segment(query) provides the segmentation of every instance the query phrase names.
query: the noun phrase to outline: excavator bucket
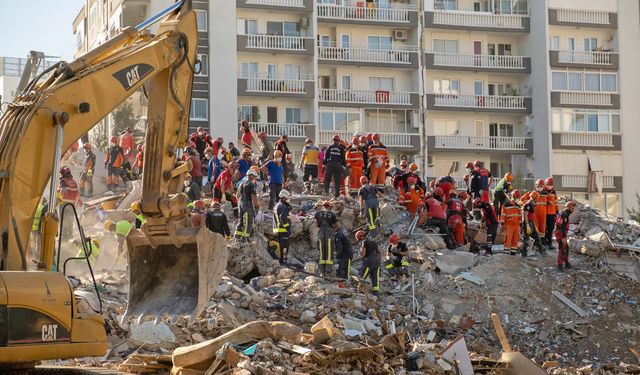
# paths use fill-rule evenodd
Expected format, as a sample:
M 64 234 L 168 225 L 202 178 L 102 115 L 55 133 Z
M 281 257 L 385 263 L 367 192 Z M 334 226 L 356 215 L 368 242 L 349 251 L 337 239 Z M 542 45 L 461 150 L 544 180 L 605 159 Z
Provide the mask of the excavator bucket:
M 132 230 L 127 237 L 129 273 L 129 283 L 128 304 L 125 316 L 159 316 L 166 314 L 173 316 L 188 315 L 195 317 L 201 312 L 215 291 L 226 268 L 228 252 L 223 236 L 203 228 L 186 228 L 181 230 L 179 238 L 183 244 L 180 248 L 175 245 L 175 238 L 168 237 L 155 243 L 153 248 L 140 230 Z

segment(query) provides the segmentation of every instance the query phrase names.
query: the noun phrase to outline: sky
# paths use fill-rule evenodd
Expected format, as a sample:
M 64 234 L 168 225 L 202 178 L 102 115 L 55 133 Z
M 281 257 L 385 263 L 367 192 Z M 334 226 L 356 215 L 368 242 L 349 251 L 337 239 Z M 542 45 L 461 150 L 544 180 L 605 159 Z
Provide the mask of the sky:
M 63 60 L 71 61 L 76 48 L 76 44 L 72 24 L 75 17 L 86 0 L 0 0 L 0 52 L 0 56 L 17 57 L 27 57 L 30 50 L 41 51 L 50 56 L 60 56 Z

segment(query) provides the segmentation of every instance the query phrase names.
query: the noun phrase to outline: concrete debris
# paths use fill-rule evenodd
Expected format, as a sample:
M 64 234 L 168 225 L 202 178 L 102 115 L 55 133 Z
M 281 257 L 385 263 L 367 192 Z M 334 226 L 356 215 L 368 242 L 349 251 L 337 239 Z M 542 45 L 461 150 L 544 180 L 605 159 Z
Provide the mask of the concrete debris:
M 446 252 L 438 252 L 436 255 L 436 266 L 442 273 L 451 274 L 457 274 L 463 271 L 467 271 L 473 267 L 475 263 L 476 255 L 468 252 L 452 251 Z

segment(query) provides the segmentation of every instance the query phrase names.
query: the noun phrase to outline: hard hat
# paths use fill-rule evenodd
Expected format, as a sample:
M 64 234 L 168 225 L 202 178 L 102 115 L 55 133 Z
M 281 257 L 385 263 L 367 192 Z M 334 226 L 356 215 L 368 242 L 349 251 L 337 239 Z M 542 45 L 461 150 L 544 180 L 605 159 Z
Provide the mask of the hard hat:
M 264 132 L 259 132 L 258 134 L 258 138 L 263 139 L 267 137 L 267 134 Z
M 279 194 L 279 198 L 283 198 L 288 199 L 291 197 L 291 193 L 287 190 L 281 190 Z
M 550 178 L 547 178 L 545 182 L 547 186 L 552 186 L 554 185 L 554 181 L 552 177 L 548 177 Z
M 104 223 L 104 229 L 107 230 L 111 230 L 111 228 L 113 225 L 114 224 L 113 221 L 109 220 L 106 220 Z
M 310 138 L 308 138 L 305 140 L 305 144 L 312 144 L 313 142 L 314 141 Z
M 274 158 L 281 158 L 283 155 L 282 151 L 278 150 L 275 150 L 274 153 Z
M 369 181 L 367 177 L 365 176 L 361 176 L 360 179 L 360 183 L 363 184 L 367 184 Z
M 110 139 L 111 144 L 112 143 L 116 143 L 118 141 L 118 137 L 114 136 L 113 135 Z
M 472 169 L 474 165 L 473 166 L 473 162 L 469 161 L 468 163 L 467 161 L 465 168 L 468 169 Z
M 230 169 L 234 169 L 238 168 L 238 163 L 234 160 L 232 161 L 228 164 L 228 166 Z
M 89 143 L 85 143 L 83 146 L 84 149 L 91 149 L 92 147 L 93 146 Z
M 352 144 L 357 144 L 359 141 L 359 137 L 355 136 L 352 139 Z
M 373 134 L 369 133 L 366 135 L 367 141 L 372 141 L 373 139 Z
M 477 161 L 474 161 L 473 165 L 476 166 L 481 166 L 482 162 L 479 160 L 475 160 Z
M 366 232 L 364 230 L 360 230 L 356 232 L 355 236 L 356 240 L 360 241 L 364 239 L 366 235 Z
M 436 196 L 442 197 L 444 193 L 442 188 L 438 187 L 437 186 L 434 190 L 433 194 Z
M 407 183 L 410 185 L 415 185 L 417 182 L 417 178 L 413 176 L 412 176 L 407 179 Z
M 468 195 L 466 191 L 462 191 L 461 193 L 460 191 L 459 198 L 462 200 L 466 200 L 468 197 Z
M 332 139 L 335 142 L 339 142 L 340 140 L 340 136 L 338 135 L 334 135 Z
M 512 182 L 513 180 L 513 176 L 511 172 L 507 172 L 504 176 L 505 180 L 509 182 Z
M 380 134 L 376 133 L 375 132 L 372 136 L 372 140 L 378 142 L 380 141 Z
M 533 192 L 531 192 L 530 197 L 534 199 L 536 199 L 540 198 L 540 196 L 539 192 L 535 191 Z
M 474 199 L 473 204 L 473 206 L 479 206 L 482 202 L 479 198 L 475 198 L 477 199 Z
M 247 148 L 244 148 L 242 152 L 243 155 L 251 155 L 253 153 L 251 149 Z
M 463 178 L 463 179 L 466 183 L 470 178 L 469 174 L 465 174 Z
M 200 132 L 204 132 L 204 128 L 201 126 L 197 128 L 197 132 L 199 133 Z
M 390 237 L 389 239 L 390 243 L 396 245 L 399 241 L 399 236 L 397 234 L 393 233 Z
M 544 184 L 544 180 L 540 179 L 537 179 L 536 182 L 536 187 L 540 186 L 544 186 L 545 182 Z
M 512 195 L 513 199 L 518 199 L 521 197 L 521 193 L 520 190 L 516 189 L 512 192 Z
M 101 246 L 101 242 L 100 240 L 96 238 L 92 238 L 91 240 L 95 245 L 99 247 Z
M 194 207 L 197 209 L 203 209 L 205 205 L 203 201 L 202 200 L 198 200 L 194 202 Z
M 455 190 L 451 190 L 453 191 L 450 191 L 449 195 L 451 196 L 449 197 L 457 197 L 458 195 L 456 191 Z
M 359 142 L 360 141 L 362 143 L 366 143 L 367 141 L 367 137 L 365 136 L 360 136 Z
M 249 176 L 257 177 L 259 176 L 257 172 L 254 170 L 251 169 L 247 171 L 246 175 Z
M 143 151 L 143 144 L 139 144 L 137 147 L 137 150 L 138 152 Z
M 403 167 L 407 167 L 408 163 L 407 160 L 403 160 L 401 161 L 400 162 L 400 166 Z
M 412 163 L 409 165 L 409 169 L 414 172 L 418 170 L 418 167 L 416 163 Z

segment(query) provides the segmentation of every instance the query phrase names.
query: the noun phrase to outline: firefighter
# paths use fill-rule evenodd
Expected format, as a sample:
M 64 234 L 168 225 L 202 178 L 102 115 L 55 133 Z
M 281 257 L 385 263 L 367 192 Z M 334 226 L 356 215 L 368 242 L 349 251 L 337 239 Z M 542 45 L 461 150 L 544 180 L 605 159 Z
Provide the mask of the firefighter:
M 248 121 L 244 120 L 241 123 L 241 132 L 242 130 L 241 143 L 243 148 L 247 148 L 251 150 L 252 148 L 253 137 Z
M 557 266 L 559 271 L 563 271 L 563 264 L 566 269 L 572 268 L 568 258 L 569 256 L 569 250 L 567 241 L 569 226 L 569 218 L 575 207 L 576 203 L 573 201 L 568 201 L 563 210 L 558 213 L 555 223 L 555 235 L 558 245 Z
M 80 196 L 85 196 L 85 185 L 88 189 L 86 196 L 89 197 L 93 196 L 93 182 L 92 180 L 95 168 L 96 160 L 96 155 L 92 151 L 92 144 L 86 143 L 82 146 L 85 151 L 85 157 L 84 166 L 83 170 L 80 175 L 80 187 L 79 185 Z
M 340 137 L 337 135 L 333 135 L 333 144 L 327 147 L 322 163 L 325 165 L 326 171 L 326 175 L 324 181 L 324 193 L 328 195 L 331 181 L 333 179 L 334 187 L 334 197 L 337 198 L 340 196 L 340 189 L 346 165 L 345 151 L 340 142 Z
M 435 186 L 441 188 L 443 192 L 443 198 L 445 203 L 449 201 L 450 197 L 450 192 L 456 188 L 455 181 L 452 176 L 446 175 L 448 176 L 443 176 L 438 179 Z
M 258 173 L 250 169 L 247 173 L 247 179 L 239 185 L 239 188 L 237 194 L 237 198 L 239 201 L 239 213 L 240 219 L 235 232 L 234 236 L 239 239 L 246 241 L 251 237 L 253 230 L 253 223 L 256 213 L 259 208 L 259 204 L 256 191 L 255 181 L 258 177 Z
M 368 147 L 368 154 L 370 173 L 370 178 L 371 184 L 377 187 L 380 192 L 384 190 L 386 172 L 389 162 L 389 157 L 387 148 L 380 142 L 380 135 L 376 133 L 372 135 L 372 139 L 373 143 Z
M 351 262 L 353 255 L 352 245 L 348 235 L 348 231 L 342 227 L 341 221 L 337 221 L 336 226 L 335 238 L 336 248 L 336 257 L 338 261 L 338 267 L 337 276 L 342 279 L 346 279 L 350 274 L 350 270 Z
M 399 191 L 401 195 L 406 191 L 406 187 L 407 183 L 406 181 L 409 170 L 408 164 L 407 160 L 402 160 L 399 165 L 392 177 L 391 183 L 393 187 Z
M 316 146 L 311 138 L 307 138 L 305 141 L 305 145 L 303 149 L 299 164 L 299 168 L 303 170 L 303 181 L 305 188 L 303 192 L 304 193 L 308 194 L 312 192 L 312 185 L 316 185 L 318 177 L 319 157 L 320 149 Z
M 135 164 L 137 168 L 136 173 L 139 176 L 141 176 L 143 172 L 144 158 L 144 148 L 143 144 L 139 144 L 137 147 L 136 161 Z
M 362 152 L 363 158 L 363 176 L 367 176 L 368 178 L 370 177 L 369 164 L 368 153 L 368 149 L 369 145 L 368 144 L 367 137 L 363 135 L 364 136 L 360 136 L 359 141 L 358 147 L 361 152 Z
M 542 246 L 536 225 L 535 216 L 535 212 L 537 200 L 541 195 L 535 190 L 534 192 L 524 194 L 521 199 L 521 202 L 524 202 L 523 208 L 524 228 L 524 238 L 522 252 L 522 256 L 526 258 L 529 244 L 529 239 L 533 237 L 534 244 L 540 253 L 544 255 L 545 253 Z
M 554 181 L 552 177 L 550 177 L 545 180 L 545 185 L 547 193 L 547 205 L 546 228 L 545 234 L 546 242 L 546 246 L 550 249 L 554 249 L 553 242 L 553 235 L 555 224 L 556 215 L 558 212 L 557 206 L 558 198 L 557 194 L 554 188 Z
M 538 179 L 535 185 L 536 192 L 540 193 L 539 194 L 539 198 L 536 199 L 535 214 L 535 223 L 537 230 L 537 232 L 543 246 L 546 245 L 546 240 L 544 237 L 546 233 L 547 210 L 548 198 L 547 191 L 545 185 L 544 180 Z
M 283 187 L 284 179 L 284 168 L 282 163 L 283 155 L 281 150 L 275 150 L 273 160 L 267 162 L 261 167 L 261 171 L 266 175 L 268 175 L 269 183 L 269 196 L 270 198 L 268 208 L 271 211 L 279 199 L 279 194 Z
M 61 206 L 65 203 L 71 203 L 75 205 L 78 203 L 79 197 L 79 192 L 77 183 L 73 177 L 70 169 L 66 166 L 59 169 L 60 177 L 58 192 L 61 202 Z
M 451 191 L 449 200 L 447 203 L 447 216 L 448 218 L 447 223 L 451 236 L 453 246 L 457 248 L 465 244 L 465 220 L 467 213 L 467 211 L 459 197 L 456 191 Z
M 513 177 L 511 172 L 507 172 L 504 176 L 496 185 L 494 192 L 494 207 L 499 216 L 502 212 L 502 206 L 508 202 L 508 195 L 513 189 L 512 185 Z
M 359 253 L 360 257 L 363 259 L 361 268 L 358 276 L 363 279 L 370 278 L 372 285 L 372 294 L 378 296 L 380 289 L 380 270 L 381 254 L 379 250 L 377 242 L 372 239 L 366 237 L 366 232 L 360 229 L 355 236 L 357 241 L 363 241 Z
M 123 150 L 118 144 L 118 139 L 116 136 L 112 136 L 110 140 L 110 146 L 105 154 L 104 166 L 107 170 L 107 190 L 112 191 L 118 187 L 120 183 L 120 169 L 123 163 L 125 158 Z
M 348 146 L 346 153 L 346 161 L 349 178 L 349 193 L 353 195 L 358 193 L 361 186 L 360 179 L 363 175 L 364 161 L 364 156 L 359 144 L 359 137 L 355 136 L 352 140 L 352 144 Z
M 399 236 L 393 232 L 389 239 L 390 244 L 387 249 L 387 258 L 383 264 L 385 268 L 390 276 L 399 276 L 407 274 L 410 263 L 408 259 L 409 251 L 407 244 L 399 240 Z
M 408 185 L 405 192 L 399 195 L 400 203 L 405 206 L 406 210 L 410 213 L 410 217 L 413 218 L 418 211 L 422 205 L 424 194 L 425 193 L 421 188 L 417 186 L 417 180 L 413 175 L 406 180 Z
M 277 235 L 280 251 L 280 264 L 286 264 L 287 262 L 288 252 L 290 244 L 291 228 L 291 222 L 289 216 L 291 209 L 291 205 L 287 202 L 291 196 L 290 192 L 287 190 L 282 190 L 279 194 L 280 201 L 274 207 L 273 233 Z
M 427 188 L 427 186 L 424 181 L 423 181 L 419 175 L 418 170 L 418 166 L 416 163 L 412 163 L 408 165 L 408 170 L 405 175 L 405 179 L 407 179 L 412 176 L 416 178 L 417 180 L 416 185 L 421 189 L 426 192 Z
M 104 227 L 106 231 L 114 232 L 117 239 L 118 245 L 117 250 L 117 254 L 111 267 L 113 269 L 121 257 L 124 257 L 124 250 L 126 243 L 126 237 L 130 232 L 133 226 L 128 220 L 123 220 L 116 222 L 107 219 L 104 223 Z
M 490 203 L 482 201 L 481 197 L 474 200 L 474 206 L 481 210 L 482 217 L 482 221 L 485 225 L 487 234 L 487 240 L 484 249 L 486 254 L 491 255 L 492 253 L 492 249 L 495 239 L 499 223 L 497 215 L 494 208 Z
M 447 224 L 446 207 L 442 200 L 443 192 L 441 188 L 436 187 L 430 197 L 426 199 L 425 206 L 428 219 L 425 225 L 429 227 L 439 228 L 439 234 L 443 235 L 443 238 L 448 249 L 452 249 L 453 245 L 451 241 L 450 235 Z
M 361 209 L 364 210 L 366 217 L 369 231 L 372 231 L 376 229 L 379 223 L 379 217 L 380 213 L 378 197 L 379 191 L 376 187 L 370 184 L 366 176 L 362 176 L 360 181 L 362 186 L 358 193 L 359 200 Z
M 501 208 L 500 223 L 505 234 L 504 249 L 512 255 L 516 255 L 518 250 L 518 245 L 522 219 L 522 213 L 520 205 L 518 203 L 521 194 L 519 190 L 514 190 L 512 194 L 512 199 L 508 200 L 503 204 L 501 204 Z
M 132 127 L 128 127 L 120 134 L 119 145 L 122 149 L 124 154 L 124 159 L 130 163 L 132 163 L 134 159 L 135 155 L 135 148 L 134 131 Z
M 325 201 L 322 206 L 322 210 L 316 212 L 315 217 L 316 222 L 319 229 L 318 234 L 319 266 L 320 264 L 320 275 L 324 276 L 333 269 L 333 252 L 335 248 L 335 242 L 334 227 L 337 221 L 337 216 L 331 209 L 332 207 L 330 201 Z
M 230 237 L 230 228 L 228 224 L 228 220 L 226 214 L 221 210 L 221 206 L 219 202 L 214 202 L 211 206 L 212 210 L 211 210 L 206 214 L 205 223 L 206 227 L 211 231 L 215 233 L 219 233 L 227 239 L 231 238 Z
M 484 163 L 477 159 L 474 163 L 475 172 L 477 176 L 478 180 L 478 186 L 480 198 L 482 202 L 489 203 L 489 189 L 491 182 L 492 177 L 491 173 L 488 169 L 484 168 Z

